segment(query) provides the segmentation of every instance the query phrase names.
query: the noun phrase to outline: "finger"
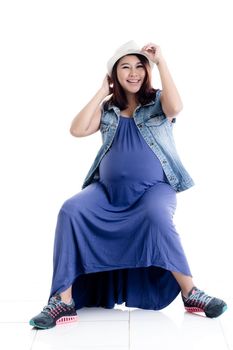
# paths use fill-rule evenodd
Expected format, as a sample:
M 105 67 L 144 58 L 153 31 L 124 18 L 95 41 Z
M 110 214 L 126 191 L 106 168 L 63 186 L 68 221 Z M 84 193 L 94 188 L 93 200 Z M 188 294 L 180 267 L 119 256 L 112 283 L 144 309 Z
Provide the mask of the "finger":
M 142 47 L 144 48 L 142 49 L 146 50 L 150 47 L 152 43 L 148 43 Z
M 147 48 L 150 49 L 154 49 L 154 50 L 158 49 L 159 46 L 155 44 L 151 43 L 149 44 L 148 44 Z
M 149 53 L 150 52 L 155 52 L 156 49 L 154 47 L 150 46 L 149 46 L 145 48 L 145 51 Z

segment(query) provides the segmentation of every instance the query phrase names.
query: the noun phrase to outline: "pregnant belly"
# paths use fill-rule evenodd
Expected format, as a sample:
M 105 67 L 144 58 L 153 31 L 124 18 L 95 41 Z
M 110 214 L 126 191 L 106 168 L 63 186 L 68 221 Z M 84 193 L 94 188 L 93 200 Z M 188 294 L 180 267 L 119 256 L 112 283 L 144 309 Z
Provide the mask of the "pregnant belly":
M 114 150 L 110 149 L 103 158 L 100 164 L 99 169 L 100 180 L 105 183 L 124 182 L 140 182 L 153 183 L 159 181 L 165 181 L 166 179 L 163 169 L 159 160 L 155 154 L 150 153 L 146 155 L 145 152 L 115 152 Z

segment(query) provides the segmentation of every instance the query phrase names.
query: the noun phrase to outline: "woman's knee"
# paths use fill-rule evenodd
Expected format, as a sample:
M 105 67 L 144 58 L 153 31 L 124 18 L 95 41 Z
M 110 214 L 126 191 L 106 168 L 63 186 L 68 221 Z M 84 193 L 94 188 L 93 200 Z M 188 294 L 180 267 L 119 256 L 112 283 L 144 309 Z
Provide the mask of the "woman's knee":
M 168 189 L 166 184 L 162 184 L 158 184 L 150 191 L 145 195 L 144 208 L 146 217 L 151 221 L 157 224 L 166 221 L 170 221 L 174 214 L 176 207 L 176 195 L 173 190 L 171 192 L 169 187 Z M 162 186 L 164 185 L 167 187 Z
M 83 206 L 79 193 L 65 200 L 62 205 L 60 209 L 60 211 L 65 211 L 67 213 L 77 213 L 77 211 L 80 211 Z

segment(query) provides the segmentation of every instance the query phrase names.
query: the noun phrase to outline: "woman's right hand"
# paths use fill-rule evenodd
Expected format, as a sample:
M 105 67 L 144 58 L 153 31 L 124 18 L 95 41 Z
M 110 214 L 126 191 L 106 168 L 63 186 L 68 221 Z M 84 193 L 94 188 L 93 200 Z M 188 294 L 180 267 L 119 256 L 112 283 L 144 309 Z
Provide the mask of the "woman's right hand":
M 103 81 L 101 88 L 103 90 L 104 94 L 104 95 L 108 96 L 108 95 L 112 94 L 113 91 L 111 78 L 110 78 L 108 74 L 107 73 Z

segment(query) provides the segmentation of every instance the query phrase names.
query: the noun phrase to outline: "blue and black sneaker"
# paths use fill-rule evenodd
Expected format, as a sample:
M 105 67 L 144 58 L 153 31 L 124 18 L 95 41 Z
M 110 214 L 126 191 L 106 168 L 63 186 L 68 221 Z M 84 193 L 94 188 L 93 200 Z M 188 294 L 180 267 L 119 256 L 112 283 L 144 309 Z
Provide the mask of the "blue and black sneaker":
M 206 316 L 210 318 L 214 318 L 220 316 L 227 309 L 227 305 L 223 300 L 213 297 L 210 296 L 204 293 L 204 291 L 197 289 L 199 288 L 193 287 L 189 293 L 187 298 L 182 295 L 182 299 L 184 303 L 185 310 L 191 313 L 198 312 L 204 312 Z
M 41 313 L 31 319 L 29 323 L 32 326 L 41 329 L 46 329 L 51 328 L 57 325 L 57 324 L 61 324 L 73 322 L 77 321 L 78 316 L 77 315 L 73 298 L 70 304 L 66 304 L 61 300 L 61 296 L 58 294 L 56 294 L 50 298 L 47 306 L 44 307 Z

